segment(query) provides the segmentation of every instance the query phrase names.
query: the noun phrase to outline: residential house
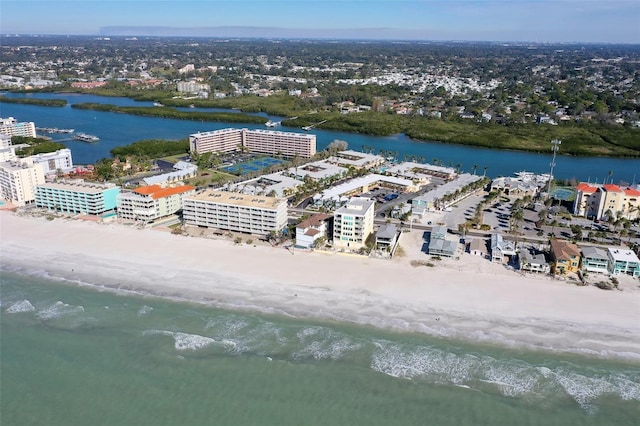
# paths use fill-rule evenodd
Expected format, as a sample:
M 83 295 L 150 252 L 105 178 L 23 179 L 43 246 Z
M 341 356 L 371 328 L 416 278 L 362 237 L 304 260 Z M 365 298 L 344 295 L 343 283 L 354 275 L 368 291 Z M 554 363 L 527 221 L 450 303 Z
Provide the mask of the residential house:
M 544 254 L 544 253 L 532 251 L 531 249 L 526 248 L 519 251 L 518 255 L 520 270 L 528 272 L 543 273 L 550 273 L 550 266 Z
M 488 257 L 487 243 L 485 239 L 479 238 L 473 238 L 469 244 L 469 254 L 476 256 L 480 256 L 484 258 Z
M 608 248 L 608 256 L 609 260 L 608 269 L 609 273 L 613 275 L 626 274 L 635 277 L 640 277 L 640 261 L 635 253 L 629 249 L 621 247 L 617 247 L 613 248 Z
M 606 249 L 588 246 L 581 248 L 582 260 L 581 270 L 585 272 L 603 273 L 608 275 L 608 269 L 609 257 Z
M 448 230 L 445 226 L 434 226 L 431 231 L 428 248 L 428 254 L 433 256 L 454 257 L 457 251 L 458 245 L 457 241 L 451 240 L 447 238 Z
M 514 242 L 504 239 L 501 234 L 491 234 L 491 262 L 502 263 L 509 262 L 512 257 L 516 255 L 516 250 Z
M 554 238 L 550 240 L 551 248 L 551 253 L 553 264 L 553 273 L 564 275 L 571 272 L 576 273 L 579 271 L 580 259 L 581 254 L 579 247 L 575 244 L 568 241 L 560 240 Z
M 383 250 L 386 249 L 390 252 L 394 249 L 398 240 L 399 234 L 398 228 L 394 223 L 387 224 L 381 225 L 376 234 L 376 247 Z
M 318 239 L 324 237 L 328 237 L 327 233 L 328 231 L 328 223 L 331 216 L 326 214 L 316 214 L 300 222 L 296 227 L 296 245 L 305 248 L 310 248 L 314 247 Z

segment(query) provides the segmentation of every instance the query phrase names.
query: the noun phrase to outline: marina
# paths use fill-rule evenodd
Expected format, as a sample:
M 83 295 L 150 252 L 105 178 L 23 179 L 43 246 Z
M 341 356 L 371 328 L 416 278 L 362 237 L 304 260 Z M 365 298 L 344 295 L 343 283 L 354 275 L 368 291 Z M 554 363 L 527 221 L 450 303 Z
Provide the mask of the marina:
M 97 136 L 84 133 L 78 133 L 74 135 L 73 134 L 72 139 L 84 142 L 91 143 L 96 143 L 100 140 Z

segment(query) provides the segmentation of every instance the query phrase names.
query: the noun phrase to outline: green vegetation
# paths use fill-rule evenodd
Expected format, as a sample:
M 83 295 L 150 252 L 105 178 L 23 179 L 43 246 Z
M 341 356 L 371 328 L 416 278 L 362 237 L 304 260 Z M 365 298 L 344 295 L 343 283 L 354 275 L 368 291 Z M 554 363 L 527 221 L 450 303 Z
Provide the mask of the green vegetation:
M 412 139 L 484 147 L 494 149 L 507 149 L 532 152 L 549 152 L 551 139 L 562 139 L 562 154 L 581 156 L 640 157 L 640 130 L 627 127 L 590 122 L 578 123 L 562 123 L 556 126 L 535 124 L 513 124 L 479 123 L 455 118 L 443 120 L 418 116 L 382 113 L 372 111 L 349 114 L 341 114 L 335 111 L 330 111 L 312 101 L 284 95 L 266 97 L 244 96 L 210 100 L 167 99 L 169 93 L 153 89 L 143 98 L 163 103 L 164 107 L 121 107 L 110 105 L 89 103 L 72 105 L 74 108 L 89 109 L 170 118 L 209 121 L 261 124 L 267 122 L 266 118 L 236 113 L 191 112 L 177 111 L 174 107 L 193 105 L 197 107 L 212 108 L 240 109 L 244 112 L 260 112 L 293 118 L 283 120 L 283 126 L 300 128 L 312 125 L 321 129 L 380 136 L 404 133 Z M 134 98 L 140 99 L 143 91 Z
M 416 116 L 409 116 L 371 112 L 362 112 L 355 114 L 342 115 L 333 113 L 323 113 L 284 121 L 283 125 L 300 127 L 318 123 L 323 120 L 327 121 L 316 126 L 323 129 L 383 136 L 401 133 L 418 140 L 443 142 L 485 147 L 495 149 L 508 149 L 535 152 L 549 152 L 551 139 L 562 139 L 562 154 L 582 156 L 640 157 L 640 131 L 636 129 L 587 123 L 583 124 L 564 124 L 556 126 L 532 124 L 520 124 L 504 125 L 487 123 L 464 122 L 456 120 L 447 121 Z
M 240 123 L 262 124 L 266 123 L 267 119 L 263 117 L 237 113 L 190 112 L 180 111 L 170 107 L 126 107 L 109 104 L 89 103 L 72 104 L 72 108 L 130 114 L 135 115 L 187 120 L 227 122 Z
M 66 105 L 67 101 L 63 99 L 46 99 L 24 98 L 9 98 L 4 96 L 0 96 L 0 103 L 4 103 L 25 104 L 30 105 L 43 106 L 62 107 Z
M 150 140 L 143 140 L 135 142 L 129 145 L 116 147 L 109 151 L 113 156 L 122 159 L 128 156 L 132 156 L 144 158 L 157 158 L 175 155 L 184 154 L 189 151 L 189 140 L 185 138 L 177 141 L 152 139 Z
M 12 145 L 17 145 L 24 144 L 29 146 L 16 150 L 16 155 L 21 156 L 27 156 L 45 153 L 54 152 L 60 149 L 66 148 L 66 146 L 60 143 L 50 141 L 50 140 L 42 138 L 34 138 L 18 136 L 12 136 Z

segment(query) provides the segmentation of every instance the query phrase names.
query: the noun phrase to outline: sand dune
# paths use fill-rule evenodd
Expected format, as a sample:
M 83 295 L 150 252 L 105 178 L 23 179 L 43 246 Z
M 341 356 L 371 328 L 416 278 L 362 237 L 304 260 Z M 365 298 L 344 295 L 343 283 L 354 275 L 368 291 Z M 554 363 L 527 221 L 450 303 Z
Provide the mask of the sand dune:
M 637 280 L 625 279 L 621 291 L 605 291 L 592 287 L 580 287 L 546 277 L 524 276 L 474 256 L 465 255 L 459 260 L 437 262 L 437 267 L 412 267 L 409 261 L 426 257 L 420 252 L 421 232 L 403 233 L 401 243 L 407 255 L 393 261 L 332 254 L 311 253 L 257 245 L 234 245 L 231 241 L 173 235 L 168 232 L 62 219 L 48 221 L 42 218 L 22 217 L 3 210 L 0 214 L 1 258 L 4 270 L 43 271 L 52 276 L 111 289 L 129 290 L 208 303 L 218 306 L 361 323 L 398 330 L 422 332 L 436 336 L 484 341 L 507 345 L 577 352 L 606 357 L 640 358 L 640 293 Z

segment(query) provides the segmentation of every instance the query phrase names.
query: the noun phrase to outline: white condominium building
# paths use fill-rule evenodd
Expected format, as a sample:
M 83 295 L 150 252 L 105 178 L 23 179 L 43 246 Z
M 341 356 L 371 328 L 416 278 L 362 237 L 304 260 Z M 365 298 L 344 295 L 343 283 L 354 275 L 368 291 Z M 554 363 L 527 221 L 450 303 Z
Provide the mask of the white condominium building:
M 259 235 L 268 235 L 271 231 L 280 232 L 287 224 L 287 204 L 285 199 L 241 194 L 236 193 L 210 190 L 206 190 L 195 195 L 184 198 L 183 213 L 184 222 L 188 225 L 240 232 Z
M 298 156 L 305 158 L 309 158 L 316 154 L 316 136 L 311 134 L 305 134 L 268 130 L 230 129 L 202 132 L 190 135 L 190 151 L 199 154 L 210 152 L 225 153 L 245 149 L 249 152 L 267 154 L 278 154 L 288 157 Z
M 210 152 L 223 153 L 239 151 L 243 145 L 243 138 L 242 129 L 229 128 L 212 131 L 198 133 L 190 135 L 190 151 L 199 154 Z
M 6 134 L 0 133 L 0 149 L 3 149 L 10 148 L 12 144 L 11 142 L 11 138 L 10 136 Z
M 61 149 L 54 152 L 37 154 L 32 156 L 31 157 L 34 163 L 42 165 L 45 175 L 52 173 L 57 173 L 58 171 L 65 172 L 73 171 L 73 164 L 71 150 L 67 148 Z
M 17 158 L 15 154 L 15 147 L 11 143 L 11 137 L 8 135 L 0 134 L 0 162 L 6 162 L 16 160 Z
M 17 160 L 4 162 L 0 162 L 0 197 L 13 203 L 20 206 L 34 202 L 35 197 L 34 187 L 45 182 L 45 178 L 42 166 L 38 164 L 34 164 L 30 158 L 25 158 Z
M 244 145 L 249 152 L 268 154 L 279 154 L 288 157 L 298 156 L 304 158 L 312 158 L 316 153 L 316 136 L 312 134 L 307 134 L 257 129 L 259 130 L 245 130 Z
M 36 137 L 36 131 L 34 122 L 18 122 L 13 116 L 8 118 L 0 118 L 0 133 L 12 136 Z
M 194 195 L 196 188 L 193 186 L 187 185 L 165 188 L 158 185 L 151 185 L 138 188 L 132 191 L 122 192 L 118 195 L 117 206 L 118 219 L 129 221 L 148 223 L 160 218 L 172 215 L 182 210 L 184 197 Z
M 334 216 L 333 245 L 336 248 L 343 248 L 351 250 L 357 250 L 365 246 L 368 237 L 373 233 L 374 217 L 374 208 L 375 202 L 371 199 L 360 197 L 354 197 L 344 206 L 335 211 Z
M 104 183 L 86 182 L 80 178 L 76 180 L 72 180 L 44 183 L 36 186 L 35 195 L 35 202 L 38 207 L 70 213 L 74 213 L 92 215 L 100 215 L 103 213 L 115 210 L 117 206 L 116 201 L 120 188 L 112 183 Z

